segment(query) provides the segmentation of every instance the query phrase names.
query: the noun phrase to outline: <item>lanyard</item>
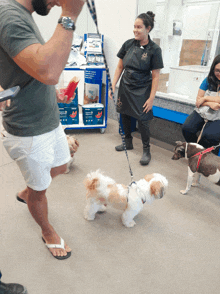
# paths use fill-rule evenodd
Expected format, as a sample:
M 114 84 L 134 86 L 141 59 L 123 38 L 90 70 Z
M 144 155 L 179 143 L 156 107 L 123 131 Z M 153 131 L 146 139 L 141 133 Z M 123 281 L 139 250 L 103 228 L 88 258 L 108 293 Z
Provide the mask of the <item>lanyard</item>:
M 131 177 L 131 182 L 133 182 L 133 172 L 132 172 L 130 164 L 126 147 L 125 139 L 125 135 L 123 133 L 119 117 L 119 115 L 118 114 L 119 129 L 119 133 L 120 133 L 124 149 L 127 159 L 130 173 Z M 108 78 L 108 82 L 115 107 L 116 109 L 116 104 L 113 91 L 111 79 L 108 64 L 105 55 L 103 47 L 102 49 L 102 53 L 103 55 L 106 72 Z M 94 21 L 96 26 L 97 32 L 99 34 L 98 26 L 97 15 L 96 11 L 95 4 L 94 0 L 91 0 L 91 4 L 90 5 L 89 0 L 87 0 L 87 5 L 91 15 Z

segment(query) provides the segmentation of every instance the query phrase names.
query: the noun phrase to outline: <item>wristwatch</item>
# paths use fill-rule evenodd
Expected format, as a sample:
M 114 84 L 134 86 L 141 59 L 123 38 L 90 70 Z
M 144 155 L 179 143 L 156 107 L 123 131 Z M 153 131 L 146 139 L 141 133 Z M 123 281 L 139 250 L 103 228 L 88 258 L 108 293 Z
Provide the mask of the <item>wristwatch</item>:
M 62 25 L 64 29 L 65 28 L 67 30 L 72 30 L 74 31 L 76 27 L 75 28 L 75 24 L 73 20 L 69 17 L 64 16 L 60 18 L 59 17 L 58 23 Z

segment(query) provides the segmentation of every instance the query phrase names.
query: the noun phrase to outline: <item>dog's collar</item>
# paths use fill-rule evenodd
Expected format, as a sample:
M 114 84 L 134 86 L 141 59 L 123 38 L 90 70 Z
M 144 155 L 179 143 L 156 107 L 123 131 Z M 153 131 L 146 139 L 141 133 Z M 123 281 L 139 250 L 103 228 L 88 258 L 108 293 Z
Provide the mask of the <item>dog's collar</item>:
M 197 156 L 199 156 L 197 164 L 197 169 L 195 170 L 198 170 L 201 159 L 203 154 L 207 154 L 206 153 L 210 152 L 216 148 L 213 147 L 211 147 L 206 149 L 202 151 L 201 151 L 190 157 L 191 158 Z

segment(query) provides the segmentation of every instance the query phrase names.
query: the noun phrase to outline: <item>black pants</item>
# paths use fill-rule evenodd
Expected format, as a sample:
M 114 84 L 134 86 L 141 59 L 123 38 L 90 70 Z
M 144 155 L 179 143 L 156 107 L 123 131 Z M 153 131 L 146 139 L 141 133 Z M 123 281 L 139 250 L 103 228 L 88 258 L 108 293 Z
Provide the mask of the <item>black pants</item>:
M 150 134 L 149 125 L 149 121 L 142 121 L 138 120 L 138 128 L 141 134 L 142 144 L 143 142 L 143 148 L 146 148 L 150 146 Z M 123 126 L 125 137 L 126 138 L 132 138 L 131 133 L 131 117 L 125 114 L 121 114 L 121 118 Z
M 203 118 L 195 111 L 193 111 L 191 115 L 188 116 L 182 127 L 182 132 L 186 142 L 197 142 L 198 137 L 197 133 L 200 132 L 204 124 L 205 123 Z M 204 148 L 208 148 L 219 144 L 220 142 L 220 120 L 215 120 L 217 121 L 208 121 L 204 129 L 200 140 L 198 144 L 202 145 Z M 212 153 L 218 154 L 219 147 Z

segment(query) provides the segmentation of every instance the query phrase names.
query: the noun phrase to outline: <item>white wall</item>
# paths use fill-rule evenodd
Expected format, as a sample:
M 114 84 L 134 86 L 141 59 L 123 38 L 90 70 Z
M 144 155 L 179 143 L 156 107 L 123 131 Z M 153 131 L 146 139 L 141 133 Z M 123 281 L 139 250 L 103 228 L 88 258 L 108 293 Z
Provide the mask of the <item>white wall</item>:
M 186 21 L 184 26 L 183 37 L 184 39 L 205 40 L 207 36 L 207 32 L 209 28 L 210 17 L 212 8 L 212 5 L 191 5 L 187 7 L 186 15 L 187 15 Z M 212 19 L 216 19 L 216 13 L 212 14 Z
M 148 11 L 152 11 L 154 14 L 156 10 L 157 1 L 153 0 L 138 0 L 138 14 L 145 13 Z
M 211 52 L 210 59 L 214 59 L 217 43 L 219 26 L 217 26 L 220 3 L 219 1 L 197 0 L 157 0 L 156 3 L 155 18 L 156 22 L 154 31 L 152 31 L 151 35 L 156 38 L 160 38 L 160 45 L 162 49 L 164 64 L 164 69 L 160 72 L 169 74 L 171 66 L 178 66 L 181 48 L 183 39 L 194 40 L 213 40 Z M 180 20 L 183 24 L 182 36 L 173 36 L 173 20 Z
M 149 11 L 148 10 L 152 11 L 156 14 L 154 30 L 150 34 L 152 38 L 160 38 L 160 43 L 162 50 L 165 68 L 161 71 L 164 73 L 169 72 L 171 66 L 178 66 L 179 62 L 179 57 L 182 44 L 182 39 L 189 39 L 206 40 L 209 31 L 211 35 L 210 38 L 212 40 L 214 33 L 217 40 L 219 27 L 215 27 L 219 10 L 219 1 L 183 0 L 95 0 L 96 8 L 98 16 L 99 31 L 105 36 L 104 48 L 112 79 L 118 62 L 117 53 L 124 41 L 133 37 L 133 24 L 138 14 Z M 34 14 L 35 19 L 46 42 L 51 37 L 53 33 L 61 13 L 61 8 L 54 7 L 48 16 L 44 17 Z M 82 12 L 79 17 L 76 24 L 76 34 L 81 35 L 90 32 L 96 32 L 95 25 L 85 4 Z M 183 22 L 183 32 L 182 36 L 172 36 L 173 20 L 179 20 Z M 216 45 L 216 41 L 212 43 L 215 47 L 212 51 L 211 59 L 215 55 Z
M 125 40 L 133 37 L 133 28 L 135 19 L 137 15 L 137 0 L 95 0 L 98 17 L 99 30 L 105 37 L 105 44 L 104 48 L 110 71 L 111 76 L 113 80 L 114 72 L 118 62 L 117 53 Z
M 95 2 L 98 18 L 99 32 L 104 34 L 104 47 L 107 60 L 109 65 L 111 77 L 113 78 L 114 72 L 118 62 L 117 53 L 125 40 L 133 37 L 133 27 L 135 19 L 137 15 L 137 0 L 95 0 Z M 40 16 L 35 13 L 34 12 L 33 16 L 40 30 L 42 35 L 46 42 L 52 36 L 56 26 L 61 13 L 61 8 L 57 7 L 54 7 L 48 16 Z M 89 32 L 96 32 L 96 28 L 85 3 L 83 10 L 80 15 L 76 23 L 76 32 L 79 36 Z
M 60 18 L 61 12 L 61 8 L 56 6 L 55 6 L 50 12 L 48 16 L 41 16 L 35 13 L 33 13 L 33 17 L 36 22 L 45 41 L 48 41 L 52 36 L 56 27 L 58 19 Z M 96 32 L 94 23 L 89 13 L 86 5 L 84 5 L 83 9 L 77 20 L 76 25 L 76 34 L 81 35 L 88 32 Z

